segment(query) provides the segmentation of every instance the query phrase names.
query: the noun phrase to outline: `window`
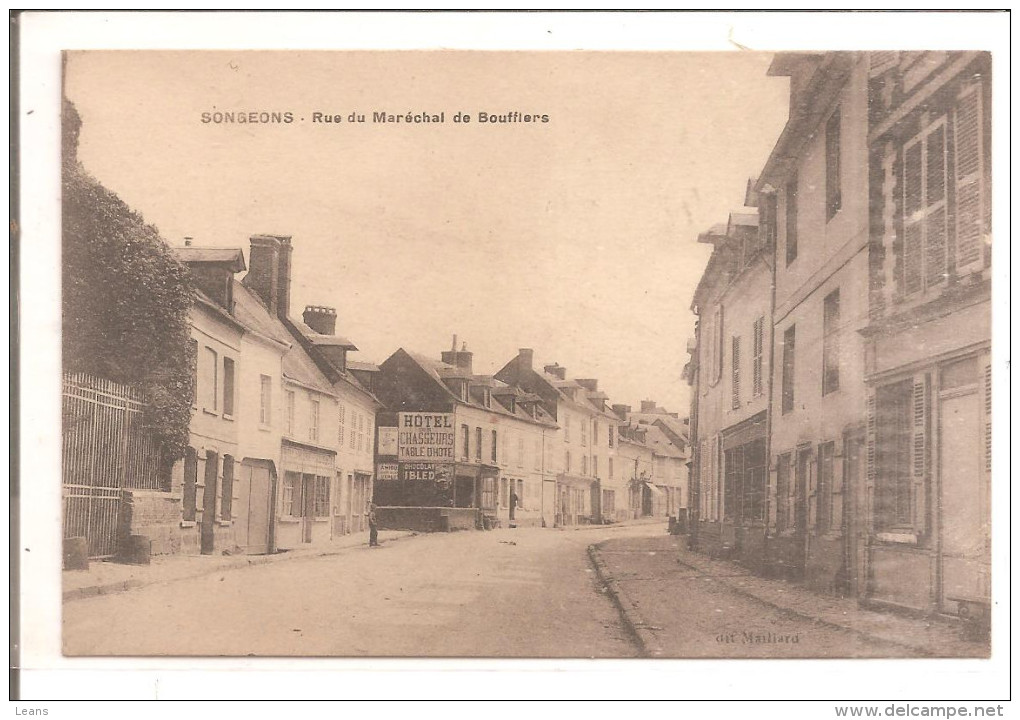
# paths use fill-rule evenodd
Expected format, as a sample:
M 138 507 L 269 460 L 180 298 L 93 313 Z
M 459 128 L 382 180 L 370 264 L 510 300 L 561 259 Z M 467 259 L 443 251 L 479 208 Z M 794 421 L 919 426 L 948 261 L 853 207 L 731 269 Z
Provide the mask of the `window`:
M 612 479 L 614 478 L 614 460 L 611 456 L 608 460 L 608 468 L 609 478 Z
M 223 414 L 229 416 L 234 415 L 234 408 L 235 404 L 234 397 L 235 364 L 233 359 L 224 357 L 223 362 Z
M 564 414 L 564 442 L 570 442 L 571 438 L 571 430 L 570 415 L 567 411 Z
M 740 399 L 740 338 L 737 336 L 733 336 L 731 346 L 731 405 L 732 409 L 739 409 L 741 404 Z
M 491 461 L 494 465 L 498 460 L 498 432 L 495 430 L 491 430 Z
M 192 380 L 193 384 L 192 391 L 192 404 L 197 405 L 199 382 L 199 365 L 198 342 L 194 339 L 189 340 L 192 363 Z
M 825 133 L 826 169 L 826 195 L 827 219 L 831 220 L 841 208 L 841 161 L 840 156 L 841 110 L 838 106 L 833 112 L 826 124 Z
M 785 414 L 794 411 L 794 382 L 795 360 L 795 326 L 792 325 L 784 331 L 783 352 L 782 381 L 782 413 Z
M 285 390 L 285 397 L 286 423 L 286 434 L 290 436 L 294 436 L 295 416 L 295 392 L 291 390 Z
M 611 490 L 603 490 L 602 507 L 602 511 L 604 515 L 611 516 L 615 516 L 615 491 Z
M 345 433 L 346 411 L 345 405 L 341 403 L 338 407 L 338 445 L 341 449 L 344 445 L 345 439 Z
M 571 470 L 571 455 L 570 451 L 566 451 L 565 456 L 565 472 L 570 474 Z
M 509 432 L 504 430 L 502 437 L 502 460 L 501 464 L 506 467 L 509 463 L 508 455 L 509 451 Z
M 309 430 L 308 437 L 310 441 L 317 442 L 319 438 L 320 406 L 320 401 L 314 398 L 310 398 L 309 411 Z
M 786 265 L 789 266 L 796 259 L 798 251 L 798 183 L 796 177 L 787 183 L 785 191 L 786 213 Z
M 581 423 L 581 446 L 586 448 L 588 437 L 588 417 L 583 417 Z
M 366 454 L 372 455 L 375 437 L 374 428 L 374 418 L 365 415 L 364 418 L 365 428 L 364 449 Z
M 592 456 L 592 475 L 597 478 L 599 477 L 598 468 L 598 456 Z
M 765 439 L 759 439 L 730 449 L 725 450 L 725 465 L 726 475 L 724 487 L 724 511 L 726 519 L 739 523 L 760 523 L 764 521 L 766 486 Z
M 614 447 L 615 426 L 609 424 L 608 429 L 608 445 L 610 448 Z
M 296 517 L 301 515 L 300 491 L 301 487 L 301 474 L 294 472 L 288 471 L 284 473 L 283 498 L 283 515 Z
M 314 476 L 313 516 L 318 517 L 328 517 L 330 514 L 330 481 L 328 477 L 320 476 Z
M 763 395 L 763 336 L 765 318 L 761 317 L 753 323 L 752 375 L 753 397 L 757 398 Z
M 946 146 L 945 120 L 941 119 L 926 128 L 905 145 L 903 159 L 903 202 L 902 291 L 907 296 L 941 285 L 946 279 L 947 269 Z
M 840 296 L 838 288 L 825 297 L 823 311 L 823 363 L 822 394 L 825 395 L 839 389 L 839 334 L 840 312 Z
M 533 464 L 534 470 L 542 470 L 542 443 L 540 438 L 535 438 L 534 443 Z
M 581 472 L 582 470 L 582 475 L 587 476 L 588 474 L 588 455 L 582 455 L 582 465 Z
M 475 431 L 475 460 L 481 461 L 483 453 L 482 444 L 483 433 L 482 428 L 476 426 Z
M 357 445 L 357 441 L 358 421 L 359 413 L 352 410 L 351 417 L 351 426 L 348 441 L 348 446 L 349 450 L 354 451 Z
M 517 489 L 516 491 L 518 506 L 520 509 L 524 509 L 525 505 L 525 487 L 524 482 L 521 478 L 516 481 Z
M 362 413 L 356 413 L 357 423 L 357 434 L 356 449 L 358 453 L 363 452 L 365 447 L 365 435 L 364 431 L 365 417 Z
M 461 424 L 462 448 L 462 459 L 467 460 L 470 458 L 470 430 L 467 424 Z
M 217 399 L 219 390 L 218 385 L 218 357 L 216 351 L 209 347 L 205 347 L 203 356 L 205 361 L 205 374 L 207 378 L 207 382 L 204 389 L 205 391 L 203 398 L 203 408 L 212 411 L 216 411 L 218 407 Z
M 518 436 L 517 451 L 517 467 L 524 467 L 525 463 L 525 442 L 523 436 Z
M 221 519 L 225 521 L 229 521 L 233 520 L 232 511 L 233 479 L 234 475 L 234 458 L 230 455 L 224 455 L 222 472 L 223 476 L 222 483 L 221 514 Z
M 822 534 L 830 530 L 832 522 L 832 512 L 834 469 L 834 443 L 830 441 L 819 445 L 818 468 L 818 475 L 816 491 L 816 504 L 815 525 L 817 533 Z
M 260 375 L 260 408 L 259 421 L 261 425 L 270 426 L 272 418 L 272 381 L 270 377 L 265 375 Z

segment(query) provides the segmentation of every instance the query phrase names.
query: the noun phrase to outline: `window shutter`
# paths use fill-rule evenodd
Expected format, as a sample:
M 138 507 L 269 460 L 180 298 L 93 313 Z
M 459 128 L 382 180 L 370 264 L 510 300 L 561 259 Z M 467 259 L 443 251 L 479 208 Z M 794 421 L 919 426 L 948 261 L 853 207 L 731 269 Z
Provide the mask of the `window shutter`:
M 926 145 L 927 152 L 925 205 L 929 208 L 925 221 L 925 236 L 924 281 L 925 287 L 932 287 L 946 280 L 947 264 L 947 217 L 944 203 L 945 195 L 945 125 L 940 125 L 927 136 Z M 943 203 L 935 209 L 931 209 L 938 203 Z
M 877 458 L 876 438 L 877 423 L 876 400 L 874 388 L 868 388 L 866 403 L 866 482 L 869 487 L 873 487 L 876 480 Z
M 928 422 L 929 399 L 927 376 L 919 375 L 914 377 L 912 397 L 912 428 L 913 524 L 916 532 L 925 532 L 926 508 L 926 482 L 928 471 L 928 456 L 930 451 L 928 439 Z
M 731 368 L 732 386 L 732 409 L 739 409 L 740 405 L 740 338 L 735 335 L 732 339 Z
M 983 264 L 981 241 L 984 233 L 983 222 L 983 188 L 981 128 L 982 128 L 980 86 L 974 86 L 960 98 L 955 111 L 955 170 L 954 175 L 956 187 L 956 270 L 959 275 L 981 269 Z
M 986 363 L 984 367 L 984 425 L 985 469 L 987 473 L 991 471 L 991 449 L 992 433 L 991 416 L 992 394 L 991 365 L 986 358 Z
M 921 209 L 923 200 L 922 185 L 922 145 L 919 141 L 906 149 L 904 156 L 904 213 L 903 264 L 903 293 L 910 295 L 922 289 L 922 224 L 911 216 Z

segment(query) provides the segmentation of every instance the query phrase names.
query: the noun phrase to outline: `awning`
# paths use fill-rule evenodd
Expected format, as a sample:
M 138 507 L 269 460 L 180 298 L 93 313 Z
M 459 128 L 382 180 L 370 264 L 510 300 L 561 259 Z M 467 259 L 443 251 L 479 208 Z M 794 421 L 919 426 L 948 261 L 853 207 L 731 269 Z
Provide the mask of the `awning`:
M 662 497 L 665 497 L 665 494 L 656 486 L 649 482 L 644 482 L 645 486 L 655 495 Z

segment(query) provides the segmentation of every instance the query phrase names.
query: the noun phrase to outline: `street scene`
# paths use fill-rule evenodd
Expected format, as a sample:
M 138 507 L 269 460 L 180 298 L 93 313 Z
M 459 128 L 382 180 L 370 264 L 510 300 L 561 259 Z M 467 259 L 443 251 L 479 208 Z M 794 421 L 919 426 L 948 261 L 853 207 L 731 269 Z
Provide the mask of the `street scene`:
M 993 621 L 991 533 L 993 370 L 991 342 L 991 59 L 983 52 L 611 53 L 247 53 L 65 52 L 63 120 L 63 652 L 69 656 L 640 658 L 988 658 Z M 208 78 L 192 95 L 178 93 L 181 77 Z

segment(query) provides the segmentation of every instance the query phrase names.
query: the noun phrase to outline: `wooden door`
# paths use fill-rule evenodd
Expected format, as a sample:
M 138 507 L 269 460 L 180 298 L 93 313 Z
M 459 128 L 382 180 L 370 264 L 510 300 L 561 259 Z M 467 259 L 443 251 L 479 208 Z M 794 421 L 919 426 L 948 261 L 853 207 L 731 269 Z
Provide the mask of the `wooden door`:
M 939 416 L 940 436 L 939 466 L 941 477 L 940 500 L 942 541 L 940 609 L 956 613 L 960 601 L 988 602 L 989 594 L 989 546 L 987 493 L 983 479 L 982 463 L 983 433 L 979 393 L 976 386 L 956 392 L 941 397 Z

